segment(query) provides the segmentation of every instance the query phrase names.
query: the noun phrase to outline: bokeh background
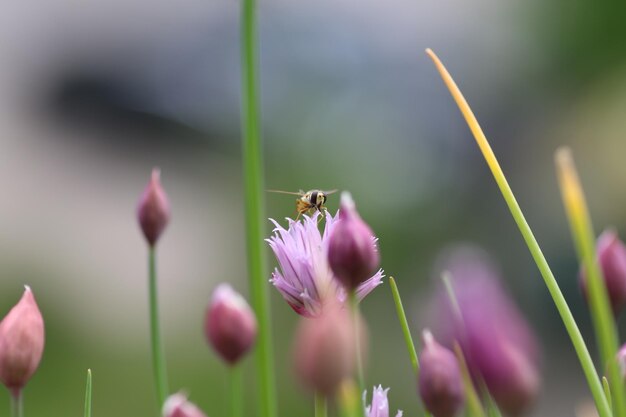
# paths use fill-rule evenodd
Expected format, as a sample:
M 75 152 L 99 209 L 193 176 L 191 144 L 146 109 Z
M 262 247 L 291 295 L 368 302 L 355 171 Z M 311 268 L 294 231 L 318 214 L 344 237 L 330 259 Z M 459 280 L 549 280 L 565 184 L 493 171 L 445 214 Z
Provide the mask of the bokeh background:
M 261 0 L 259 13 L 261 90 L 267 188 L 285 189 L 350 189 L 363 215 L 379 236 L 384 270 L 398 279 L 415 335 L 427 322 L 425 312 L 434 281 L 433 266 L 441 249 L 455 242 L 474 242 L 486 248 L 499 263 L 505 283 L 538 334 L 544 347 L 543 392 L 531 416 L 570 416 L 589 396 L 578 362 L 541 278 L 462 119 L 423 49 L 431 46 L 447 64 L 477 114 L 595 355 L 587 311 L 576 284 L 577 264 L 556 185 L 553 164 L 554 149 L 565 143 L 573 148 L 598 232 L 608 225 L 626 233 L 626 140 L 626 7 L 623 2 L 446 0 L 436 2 L 327 0 L 311 1 Z M 246 294 L 239 112 L 238 1 L 230 0 L 165 2 L 141 0 L 79 1 L 72 0 L 7 2 L 0 16 L 0 309 L 2 315 L 21 297 L 23 283 L 32 286 L 46 321 L 46 349 L 41 367 L 25 391 L 27 416 L 81 416 L 86 368 L 94 369 L 94 416 L 155 416 L 148 339 L 146 248 L 135 221 L 135 205 L 153 166 L 159 166 L 173 206 L 173 219 L 159 247 L 161 313 L 172 390 L 182 388 L 212 417 L 227 415 L 227 371 L 206 345 L 201 329 L 205 305 L 216 282 L 227 281 Z M 390 386 L 391 407 L 405 409 L 405 417 L 418 415 L 415 384 L 387 285 L 376 290 L 362 305 L 371 329 L 369 383 Z M 312 416 L 311 398 L 295 383 L 291 372 L 290 341 L 297 318 L 272 288 L 272 306 L 281 416 Z M 267 216 L 279 219 L 293 215 L 294 203 L 290 196 L 267 194 Z M 246 365 L 249 398 L 255 398 L 250 360 Z M 0 393 L 0 410 L 8 410 L 8 393 Z M 254 416 L 253 400 L 247 402 L 247 415 Z M 338 198 L 332 197 L 328 207 L 334 212 Z

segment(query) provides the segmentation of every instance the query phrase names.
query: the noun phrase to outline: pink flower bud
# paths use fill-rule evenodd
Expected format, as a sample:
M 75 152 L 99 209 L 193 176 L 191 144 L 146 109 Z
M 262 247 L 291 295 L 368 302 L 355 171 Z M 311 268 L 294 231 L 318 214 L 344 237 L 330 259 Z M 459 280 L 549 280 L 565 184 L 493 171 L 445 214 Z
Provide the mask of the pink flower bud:
M 24 294 L 20 300 L 9 312 L 0 323 L 0 379 L 7 388 L 12 391 L 13 395 L 17 395 L 30 379 L 38 367 L 43 353 L 44 345 L 44 326 L 43 319 L 32 292 L 30 288 L 26 285 Z
M 600 268 L 602 272 L 609 299 L 614 313 L 616 316 L 626 304 L 626 248 L 614 230 L 605 230 L 600 236 L 597 241 L 596 254 Z M 587 281 L 587 275 L 582 267 L 579 277 L 581 289 L 585 298 L 588 298 Z
M 427 410 L 431 412 L 434 417 L 454 417 L 464 403 L 464 393 L 461 374 L 456 357 L 452 352 L 438 343 L 429 331 L 425 330 L 423 334 L 424 347 L 420 356 L 419 391 L 421 397 Z
M 160 183 L 160 172 L 156 167 L 152 172 L 151 178 L 142 195 L 139 202 L 137 212 L 138 220 L 143 233 L 150 246 L 154 246 L 163 231 L 167 225 L 170 218 L 170 208 L 168 199 L 166 194 Z
M 355 290 L 362 283 L 371 277 L 377 271 L 380 261 L 380 257 L 376 245 L 376 239 L 371 229 L 361 218 L 349 193 L 344 192 L 341 197 L 339 220 L 333 228 L 329 238 L 328 251 L 328 259 L 331 270 L 341 283 L 349 290 Z
M 168 397 L 163 406 L 162 413 L 163 417 L 206 417 L 205 413 L 192 403 L 188 401 L 186 395 L 178 393 Z
M 257 324 L 255 316 L 245 299 L 227 284 L 220 284 L 215 290 L 206 312 L 205 327 L 205 334 L 207 339 L 218 354 L 230 365 L 234 365 L 248 352 L 256 340 Z
M 626 379 L 626 344 L 624 344 L 619 350 L 617 354 L 617 359 L 621 372 L 623 378 Z
M 343 380 L 350 377 L 355 370 L 356 356 L 355 331 L 353 321 L 348 311 L 344 308 L 333 306 L 326 308 L 317 318 L 305 318 L 301 319 L 296 335 L 294 350 L 295 370 L 297 375 L 304 385 L 325 395 L 330 396 L 334 395 Z M 362 335 L 361 346 L 365 345 L 365 323 L 361 320 L 358 325 Z

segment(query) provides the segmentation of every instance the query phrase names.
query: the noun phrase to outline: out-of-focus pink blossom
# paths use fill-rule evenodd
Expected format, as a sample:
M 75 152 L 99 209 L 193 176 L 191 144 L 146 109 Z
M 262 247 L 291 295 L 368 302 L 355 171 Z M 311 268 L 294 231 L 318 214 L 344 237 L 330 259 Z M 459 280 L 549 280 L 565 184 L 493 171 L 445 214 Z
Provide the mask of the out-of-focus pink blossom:
M 389 388 L 383 389 L 381 385 L 377 387 L 373 387 L 372 394 L 372 400 L 371 405 L 366 406 L 365 410 L 366 414 L 366 417 L 389 417 L 389 404 L 388 400 L 387 395 Z M 402 417 L 403 413 L 400 409 L 394 417 Z M 365 405 L 366 401 L 367 392 L 363 392 L 363 402 Z
M 441 285 L 435 299 L 438 335 L 445 344 L 451 347 L 456 340 L 460 344 L 471 374 L 476 381 L 483 381 L 500 408 L 511 415 L 519 414 L 531 405 L 540 389 L 540 377 L 539 372 L 540 352 L 535 336 L 513 301 L 502 287 L 495 268 L 485 253 L 475 247 L 461 247 L 447 253 L 440 269 L 449 273 L 457 306 L 451 303 L 449 294 Z
M 626 247 L 614 230 L 609 229 L 604 231 L 597 240 L 596 253 L 597 258 L 604 280 L 609 300 L 615 315 L 619 314 L 626 304 Z M 587 276 L 582 266 L 579 276 L 580 286 L 584 296 L 588 299 Z
M 178 393 L 168 397 L 163 406 L 162 413 L 163 417 L 206 417 L 206 414 L 195 405 L 187 400 L 187 398 L 184 394 Z
M 30 288 L 27 285 L 21 299 L 9 312 L 0 323 L 0 380 L 16 397 L 30 379 L 37 369 L 42 357 L 44 346 L 44 325 L 43 318 Z
M 152 170 L 151 178 L 140 199 L 137 210 L 138 221 L 145 238 L 150 246 L 154 246 L 170 220 L 170 205 L 166 194 L 160 182 L 160 171 L 156 168 Z

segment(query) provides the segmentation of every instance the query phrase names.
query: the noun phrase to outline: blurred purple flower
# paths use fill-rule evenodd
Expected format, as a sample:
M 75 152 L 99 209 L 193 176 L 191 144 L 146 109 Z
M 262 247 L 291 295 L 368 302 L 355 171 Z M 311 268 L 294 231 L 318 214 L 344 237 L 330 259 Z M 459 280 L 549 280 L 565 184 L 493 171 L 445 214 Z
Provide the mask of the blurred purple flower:
M 162 414 L 163 417 L 206 417 L 206 414 L 195 405 L 187 400 L 186 394 L 177 393 L 169 396 L 163 405 Z
M 347 297 L 346 291 L 333 274 L 329 266 L 327 257 L 329 236 L 335 226 L 338 216 L 334 217 L 326 212 L 326 221 L 323 235 L 319 232 L 317 219 L 320 213 L 316 212 L 311 217 L 304 215 L 301 222 L 288 219 L 288 229 L 284 228 L 275 221 L 270 219 L 275 226 L 274 235 L 266 239 L 273 251 L 278 261 L 279 265 L 272 274 L 270 281 L 278 290 L 287 302 L 297 313 L 307 317 L 314 317 L 320 314 L 324 305 L 328 302 L 338 301 L 343 303 Z M 377 286 L 382 283 L 383 273 L 382 269 L 357 287 L 357 297 L 360 301 Z
M 621 373 L 623 378 L 626 379 L 626 344 L 623 344 L 621 348 L 619 350 L 617 354 L 617 360 L 620 367 Z
M 366 414 L 365 412 L 366 417 L 389 417 L 389 405 L 387 395 L 389 388 L 383 389 L 381 385 L 377 387 L 373 387 L 372 396 L 372 401 L 371 405 L 365 407 Z M 402 417 L 403 413 L 400 409 L 394 417 Z M 367 390 L 363 394 L 363 403 L 366 404 Z
M 600 268 L 602 273 L 609 298 L 614 314 L 617 315 L 623 308 L 626 303 L 626 247 L 620 239 L 614 230 L 608 229 L 603 232 L 597 240 L 596 254 Z M 587 276 L 582 266 L 579 276 L 580 287 L 586 300 L 588 298 L 587 289 Z
M 483 381 L 500 408 L 509 414 L 517 415 L 531 404 L 539 391 L 540 383 L 539 367 L 540 353 L 535 336 L 516 306 L 500 284 L 495 268 L 485 253 L 477 248 L 464 246 L 449 252 L 442 263 L 440 270 L 450 274 L 457 306 L 452 305 L 448 294 L 441 284 L 435 301 L 439 338 L 445 344 L 451 347 L 455 340 L 460 344 L 471 374 L 476 381 Z

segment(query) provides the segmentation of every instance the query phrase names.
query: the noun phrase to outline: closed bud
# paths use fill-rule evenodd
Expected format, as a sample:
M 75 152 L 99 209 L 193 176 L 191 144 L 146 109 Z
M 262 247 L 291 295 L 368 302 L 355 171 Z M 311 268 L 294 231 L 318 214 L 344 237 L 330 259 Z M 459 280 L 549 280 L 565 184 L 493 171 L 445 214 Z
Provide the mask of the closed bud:
M 205 413 L 192 403 L 188 401 L 186 396 L 180 393 L 176 393 L 168 397 L 163 406 L 162 413 L 163 417 L 206 417 Z
M 626 248 L 614 230 L 605 230 L 597 240 L 596 255 L 604 280 L 609 300 L 615 316 L 621 311 L 626 303 Z M 581 267 L 580 278 L 580 284 L 584 297 L 588 298 L 587 274 Z
M 337 279 L 349 290 L 354 290 L 362 283 L 371 277 L 379 267 L 380 257 L 376 245 L 376 239 L 371 229 L 361 218 L 349 193 L 344 192 L 341 197 L 339 220 L 333 228 L 329 237 L 328 256 L 329 265 Z
M 350 314 L 346 309 L 336 306 L 331 306 L 325 309 L 317 318 L 302 318 L 297 331 L 294 349 L 295 369 L 297 375 L 304 385 L 327 396 L 333 396 L 344 379 L 349 378 L 355 370 L 356 358 L 356 348 L 354 323 Z M 365 334 L 363 320 L 359 324 L 359 330 L 363 330 L 361 336 Z M 362 336 L 361 347 L 365 344 Z
M 420 355 L 419 392 L 426 408 L 435 417 L 453 417 L 457 414 L 464 402 L 464 394 L 461 374 L 456 357 L 451 351 L 438 343 L 429 330 L 424 330 L 423 335 L 424 347 Z
M 155 168 L 152 172 L 150 180 L 141 197 L 138 205 L 137 214 L 140 227 L 147 241 L 151 247 L 155 245 L 168 223 L 170 218 L 170 208 L 167 196 L 160 182 L 160 171 Z
M 234 365 L 250 350 L 256 340 L 257 326 L 255 315 L 244 298 L 227 284 L 220 284 L 214 291 L 211 301 L 206 311 L 205 324 L 205 334 L 210 344 L 221 357 L 230 365 Z
M 43 353 L 44 345 L 44 324 L 43 319 L 32 292 L 27 285 L 21 299 L 9 312 L 0 323 L 0 380 L 16 397 L 38 368 Z

